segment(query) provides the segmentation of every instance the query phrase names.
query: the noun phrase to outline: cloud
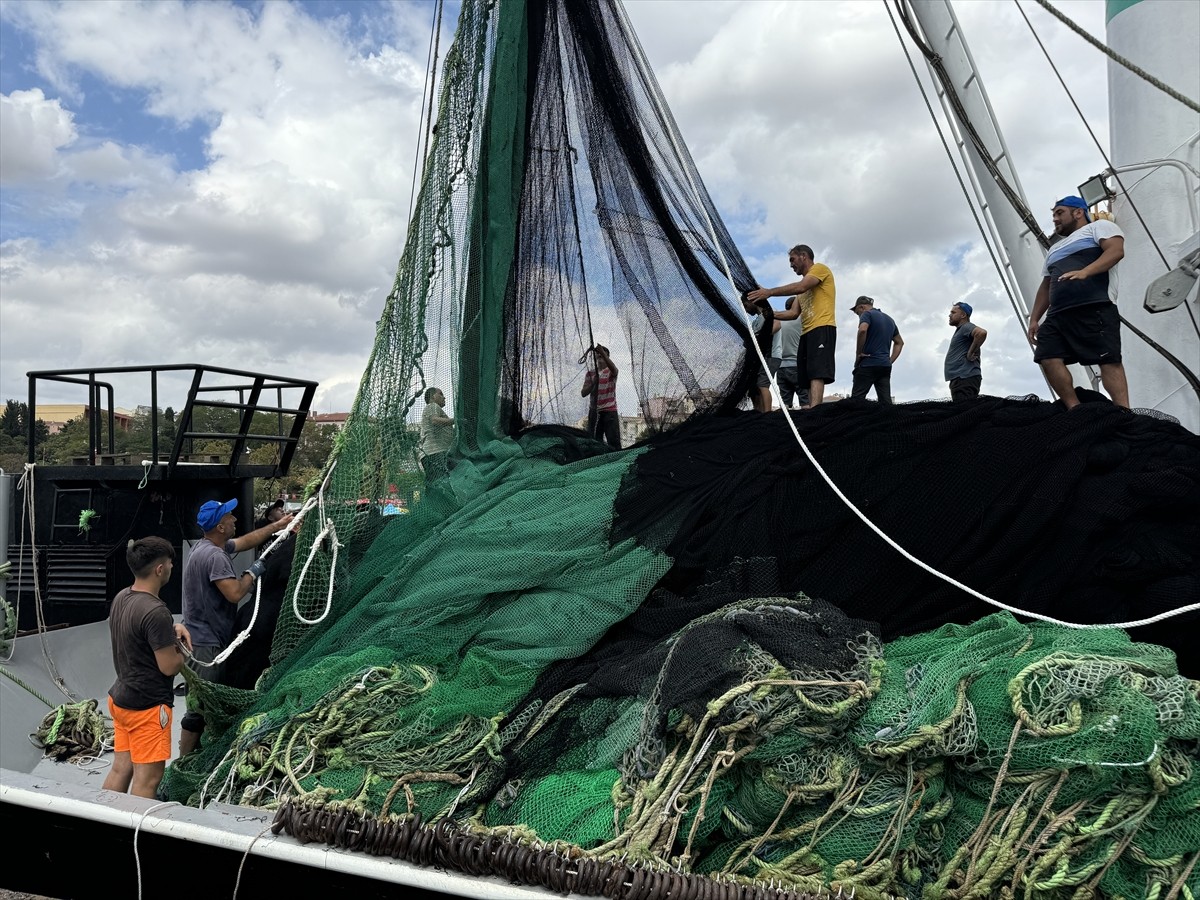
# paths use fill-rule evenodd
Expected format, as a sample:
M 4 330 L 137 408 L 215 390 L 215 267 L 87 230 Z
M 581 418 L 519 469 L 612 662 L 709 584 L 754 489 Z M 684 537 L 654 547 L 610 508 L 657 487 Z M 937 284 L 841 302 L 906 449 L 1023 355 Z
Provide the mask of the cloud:
M 3 244 L 4 390 L 16 393 L 24 370 L 77 364 L 120 365 L 192 359 L 238 368 L 258 367 L 322 378 L 317 406 L 348 408 L 373 340 L 373 327 L 392 279 L 407 219 L 424 63 L 387 41 L 404 11 L 371 22 L 373 33 L 351 37 L 346 20 L 317 21 L 293 4 L 264 4 L 256 14 L 226 4 L 130 4 L 6 5 L 5 18 L 29 34 L 37 48 L 31 64 L 63 98 L 46 101 L 41 89 L 5 97 L 5 209 L 18 211 L 26 234 Z M 205 123 L 206 166 L 184 172 L 155 147 L 93 138 L 89 130 L 87 85 L 98 85 L 162 120 Z M 11 157 L 21 190 L 10 190 L 9 137 L 23 155 Z M 14 114 L 26 130 L 39 125 L 40 144 L 8 125 Z
M 117 365 L 186 360 L 320 379 L 319 409 L 349 409 L 405 237 L 432 7 L 426 4 L 307 6 L 288 3 L 44 3 L 4 4 L 0 17 L 33 50 L 16 62 L 37 86 L 0 96 L 4 236 L 0 251 L 0 378 L 5 396 L 22 396 L 24 371 L 70 365 Z M 950 303 L 969 296 L 989 337 L 984 356 L 984 391 L 1005 394 L 1044 390 L 881 4 L 778 2 L 685 4 L 639 0 L 626 7 L 702 176 L 756 275 L 767 285 L 792 280 L 783 253 L 795 241 L 809 242 L 834 269 L 842 297 L 868 293 L 899 321 L 907 342 L 893 384 L 900 400 L 948 394 L 941 373 Z M 1097 155 L 1015 9 L 1003 2 L 956 5 L 1035 212 L 1099 169 Z M 1028 10 L 1100 136 L 1107 133 L 1103 59 L 1038 9 Z M 194 129 L 197 151 L 186 164 L 150 130 L 121 130 L 105 117 L 107 97 L 167 130 Z M 621 369 L 622 410 L 633 407 L 626 332 L 612 307 L 597 306 L 592 327 L 608 336 Z M 852 320 L 841 302 L 838 390 L 849 390 Z M 1100 4 L 1057 4 L 1095 33 L 1104 32 Z M 448 13 L 439 53 L 444 61 L 453 23 Z
M 77 136 L 71 112 L 63 108 L 57 99 L 47 100 L 42 90 L 36 88 L 31 90 L 17 90 L 6 96 L 0 94 L 0 184 L 7 186 L 34 182 L 53 177 L 60 169 L 60 149 L 73 143 Z

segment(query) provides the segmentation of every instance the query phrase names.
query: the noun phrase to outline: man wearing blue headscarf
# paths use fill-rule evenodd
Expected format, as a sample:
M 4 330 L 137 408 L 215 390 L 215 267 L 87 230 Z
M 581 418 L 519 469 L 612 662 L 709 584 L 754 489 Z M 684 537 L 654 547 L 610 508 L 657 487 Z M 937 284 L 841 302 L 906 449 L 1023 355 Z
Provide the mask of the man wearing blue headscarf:
M 962 402 L 977 398 L 980 392 L 982 377 L 980 358 L 980 348 L 987 336 L 987 331 L 969 320 L 974 308 L 969 304 L 960 300 L 952 306 L 949 315 L 949 325 L 955 328 L 947 352 L 944 365 L 944 376 L 949 384 L 953 402 Z
M 1121 356 L 1119 312 L 1109 296 L 1109 272 L 1124 256 L 1124 235 L 1114 223 L 1105 219 L 1091 221 L 1086 203 L 1079 197 L 1069 196 L 1057 201 L 1052 212 L 1055 233 L 1061 238 L 1049 248 L 1027 333 L 1035 345 L 1034 360 L 1041 366 L 1048 382 L 1068 410 L 1080 404 L 1067 364 L 1099 365 L 1102 384 L 1116 405 L 1129 408 L 1128 389 Z

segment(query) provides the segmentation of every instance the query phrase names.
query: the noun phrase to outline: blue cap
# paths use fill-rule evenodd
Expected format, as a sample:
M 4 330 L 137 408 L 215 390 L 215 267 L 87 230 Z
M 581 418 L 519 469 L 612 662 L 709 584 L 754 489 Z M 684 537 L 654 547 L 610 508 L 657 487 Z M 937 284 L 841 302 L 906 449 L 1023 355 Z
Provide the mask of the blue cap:
M 222 502 L 213 500 L 207 501 L 199 509 L 196 522 L 205 534 L 215 528 L 222 518 L 236 508 L 238 504 L 237 498 Z
M 965 302 L 958 302 L 954 304 L 954 305 L 961 309 L 969 318 L 974 310 L 971 305 Z
M 1089 212 L 1087 203 L 1080 197 L 1072 195 L 1062 198 L 1055 203 L 1054 208 L 1061 207 L 1077 208 L 1083 210 L 1087 221 L 1091 222 L 1091 217 Z

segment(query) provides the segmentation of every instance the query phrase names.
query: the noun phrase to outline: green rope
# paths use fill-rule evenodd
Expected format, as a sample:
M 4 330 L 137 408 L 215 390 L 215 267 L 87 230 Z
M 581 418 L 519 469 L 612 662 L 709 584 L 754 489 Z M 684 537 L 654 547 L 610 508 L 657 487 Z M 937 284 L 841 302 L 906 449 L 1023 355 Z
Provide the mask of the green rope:
M 43 719 L 37 730 L 30 736 L 35 745 L 42 749 L 45 755 L 61 762 L 83 755 L 95 756 L 107 749 L 111 749 L 113 734 L 111 724 L 98 710 L 98 702 L 92 698 L 76 703 L 65 704 L 51 710 Z

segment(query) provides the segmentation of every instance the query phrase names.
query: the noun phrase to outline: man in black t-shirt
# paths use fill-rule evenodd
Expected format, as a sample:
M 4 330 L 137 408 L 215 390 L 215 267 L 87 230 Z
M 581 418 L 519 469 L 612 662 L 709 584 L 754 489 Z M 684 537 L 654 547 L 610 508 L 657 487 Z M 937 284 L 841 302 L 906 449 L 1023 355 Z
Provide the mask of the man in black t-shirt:
M 181 645 L 191 651 L 191 636 L 183 624 L 177 624 L 159 595 L 163 586 L 170 580 L 175 553 L 169 542 L 158 536 L 129 541 L 125 558 L 135 578 L 132 586 L 120 592 L 113 600 L 109 623 L 116 680 L 109 691 L 109 710 L 114 723 L 114 760 L 102 788 L 153 799 L 171 753 L 171 728 L 174 697 L 172 688 L 174 676 L 184 668 L 185 658 Z
M 290 579 L 297 535 L 291 530 L 286 538 L 265 557 L 260 557 L 266 566 L 259 580 L 260 592 L 252 591 L 246 601 L 238 607 L 234 628 L 239 634 L 250 628 L 249 634 L 223 665 L 222 682 L 234 687 L 253 689 L 261 673 L 269 666 L 271 646 L 277 622 Z M 264 515 L 256 524 L 256 528 L 264 528 L 276 522 L 287 513 L 281 500 L 269 507 Z

